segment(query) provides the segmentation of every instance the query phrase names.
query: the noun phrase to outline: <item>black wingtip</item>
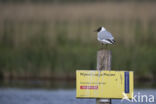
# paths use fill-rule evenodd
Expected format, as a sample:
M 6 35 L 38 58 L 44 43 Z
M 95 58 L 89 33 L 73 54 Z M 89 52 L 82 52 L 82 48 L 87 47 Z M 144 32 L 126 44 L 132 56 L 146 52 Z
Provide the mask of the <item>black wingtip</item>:
M 111 44 L 115 44 L 117 42 L 114 40 L 107 39 L 107 42 L 108 40 Z
M 113 44 L 117 43 L 116 42 L 116 40 L 113 40 Z

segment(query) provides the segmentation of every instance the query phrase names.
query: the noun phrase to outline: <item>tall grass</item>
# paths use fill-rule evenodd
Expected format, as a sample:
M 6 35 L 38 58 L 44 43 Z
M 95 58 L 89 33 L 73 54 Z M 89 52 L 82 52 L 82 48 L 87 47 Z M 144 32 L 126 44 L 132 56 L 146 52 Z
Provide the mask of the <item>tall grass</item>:
M 1 12 L 0 21 L 0 72 L 5 76 L 11 76 L 9 75 L 18 76 L 50 76 L 54 73 L 66 74 L 70 73 L 74 73 L 76 69 L 87 69 L 96 70 L 96 55 L 97 51 L 100 47 L 96 39 L 96 33 L 93 31 L 99 26 L 104 26 L 114 35 L 117 42 L 114 46 L 109 46 L 112 51 L 112 70 L 131 70 L 135 71 L 137 77 L 147 77 L 154 78 L 156 73 L 155 69 L 156 67 L 155 60 L 156 62 L 156 34 L 156 29 L 155 31 L 156 24 L 155 3 L 140 3 L 142 4 L 134 3 L 106 3 L 100 4 L 96 3 L 94 4 L 65 4 L 67 5 L 48 4 L 44 5 L 38 4 L 39 5 L 25 4 L 20 5 L 16 4 L 6 4 L 0 6 L 0 14 Z

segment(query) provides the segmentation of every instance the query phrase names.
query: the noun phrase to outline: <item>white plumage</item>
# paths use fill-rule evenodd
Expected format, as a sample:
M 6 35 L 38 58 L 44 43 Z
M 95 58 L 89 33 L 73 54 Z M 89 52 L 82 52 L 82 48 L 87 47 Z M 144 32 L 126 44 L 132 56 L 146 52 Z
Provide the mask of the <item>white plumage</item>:
M 96 30 L 98 32 L 97 35 L 97 40 L 103 44 L 113 44 L 115 42 L 114 39 L 114 38 L 111 33 L 107 31 L 104 27 L 101 27 Z

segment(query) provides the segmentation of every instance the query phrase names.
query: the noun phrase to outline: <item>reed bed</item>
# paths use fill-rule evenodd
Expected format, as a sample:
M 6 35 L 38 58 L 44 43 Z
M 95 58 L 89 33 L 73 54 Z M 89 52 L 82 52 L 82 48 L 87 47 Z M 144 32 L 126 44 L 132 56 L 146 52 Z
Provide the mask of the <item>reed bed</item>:
M 50 77 L 54 73 L 61 74 L 65 74 L 74 73 L 76 69 L 87 69 L 96 70 L 96 53 L 100 46 L 96 39 L 96 33 L 93 31 L 99 26 L 105 26 L 114 36 L 117 41 L 115 45 L 109 47 L 112 51 L 113 58 L 112 61 L 112 70 L 131 70 L 135 71 L 137 77 L 147 77 L 151 79 L 155 79 L 156 70 L 155 72 L 156 64 L 155 65 L 156 57 L 156 28 L 156 15 L 155 11 L 156 7 L 156 3 L 137 3 L 133 2 L 127 3 L 128 2 L 113 3 L 107 2 L 109 3 L 90 3 L 80 4 L 82 3 L 74 4 L 33 4 L 29 3 L 19 4 L 0 4 L 0 69 L 1 75 L 5 77 L 12 76 L 25 76 L 29 77 L 32 76 L 45 77 L 43 76 Z

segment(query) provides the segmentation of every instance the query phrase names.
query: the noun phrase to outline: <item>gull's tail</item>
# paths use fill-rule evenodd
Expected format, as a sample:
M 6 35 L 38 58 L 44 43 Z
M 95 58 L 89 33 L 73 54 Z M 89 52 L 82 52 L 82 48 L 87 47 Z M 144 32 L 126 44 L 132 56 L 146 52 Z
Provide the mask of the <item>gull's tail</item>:
M 114 44 L 116 41 L 113 39 L 105 39 L 108 41 L 112 44 Z

